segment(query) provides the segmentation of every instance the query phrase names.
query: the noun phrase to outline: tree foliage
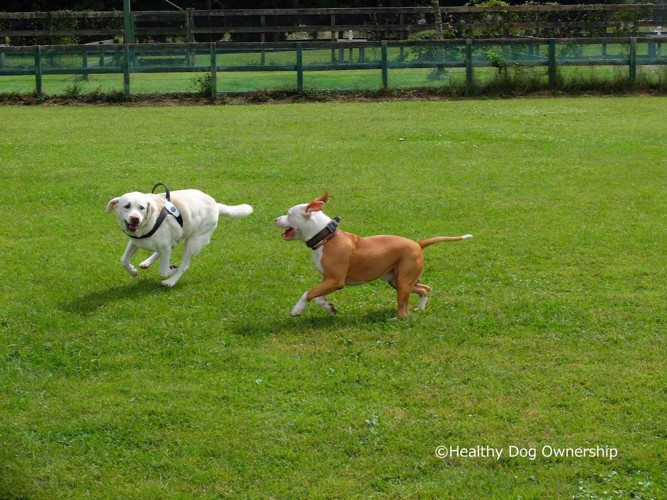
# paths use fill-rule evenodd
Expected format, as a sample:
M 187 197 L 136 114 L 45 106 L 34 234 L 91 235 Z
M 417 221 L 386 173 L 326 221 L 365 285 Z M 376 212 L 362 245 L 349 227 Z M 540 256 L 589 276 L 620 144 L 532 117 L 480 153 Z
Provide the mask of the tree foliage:
M 430 0 L 346 0 L 333 2 L 329 0 L 170 0 L 131 0 L 132 10 L 140 11 L 145 10 L 175 10 L 174 4 L 180 8 L 209 9 L 295 8 L 390 7 L 402 7 L 425 6 L 430 5 Z M 54 11 L 67 9 L 77 11 L 87 10 L 100 11 L 123 10 L 123 0 L 3 0 L 0 9 L 6 11 Z M 595 1 L 575 0 L 564 0 L 557 2 L 563 4 L 612 3 L 629 3 L 622 0 L 599 0 Z M 467 0 L 440 0 L 441 7 L 466 5 Z M 523 0 L 517 1 L 508 0 L 507 2 L 499 2 L 512 5 L 525 3 Z M 496 0 L 490 0 L 491 4 Z

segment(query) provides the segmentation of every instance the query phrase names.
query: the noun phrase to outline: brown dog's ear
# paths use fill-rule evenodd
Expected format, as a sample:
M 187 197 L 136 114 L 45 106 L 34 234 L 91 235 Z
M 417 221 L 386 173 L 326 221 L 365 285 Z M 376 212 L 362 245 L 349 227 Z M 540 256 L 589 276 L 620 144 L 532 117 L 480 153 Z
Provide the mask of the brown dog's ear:
M 119 199 L 118 197 L 113 199 L 108 203 L 106 211 L 108 214 L 113 212 L 117 206 L 120 198 Z
M 326 203 L 328 202 L 328 192 L 325 193 L 311 202 L 307 207 L 306 213 L 314 211 L 321 211 Z

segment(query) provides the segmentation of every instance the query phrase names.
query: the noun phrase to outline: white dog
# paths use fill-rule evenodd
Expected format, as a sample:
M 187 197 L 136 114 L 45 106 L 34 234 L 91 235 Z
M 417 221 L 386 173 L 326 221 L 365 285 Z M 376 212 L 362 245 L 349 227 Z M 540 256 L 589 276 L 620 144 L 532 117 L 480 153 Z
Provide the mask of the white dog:
M 167 189 L 165 194 L 130 192 L 111 200 L 107 207 L 107 213 L 114 212 L 118 219 L 122 230 L 130 239 L 125 251 L 121 258 L 121 264 L 133 277 L 139 273 L 130 261 L 139 248 L 155 252 L 140 264 L 140 268 L 146 269 L 160 259 L 159 275 L 165 279 L 161 284 L 172 288 L 188 268 L 190 262 L 210 241 L 211 236 L 217 226 L 219 214 L 235 218 L 249 216 L 253 210 L 250 205 L 227 206 L 217 202 L 210 196 L 200 191 L 191 189 L 171 192 Z M 169 263 L 173 248 L 181 241 L 185 240 L 182 263 L 176 268 Z

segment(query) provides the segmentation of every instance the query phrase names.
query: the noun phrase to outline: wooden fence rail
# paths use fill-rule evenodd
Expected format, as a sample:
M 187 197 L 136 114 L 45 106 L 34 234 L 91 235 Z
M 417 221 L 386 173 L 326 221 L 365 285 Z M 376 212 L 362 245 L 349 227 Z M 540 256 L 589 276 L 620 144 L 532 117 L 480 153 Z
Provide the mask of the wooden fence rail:
M 559 68 L 567 66 L 628 66 L 628 80 L 635 81 L 639 66 L 667 67 L 667 54 L 663 54 L 662 43 L 667 41 L 667 36 L 540 39 L 536 38 L 514 39 L 419 41 L 348 42 L 341 44 L 326 42 L 238 43 L 131 44 L 60 46 L 0 47 L 0 76 L 33 75 L 35 79 L 35 92 L 40 97 L 43 93 L 43 79 L 45 75 L 69 75 L 122 74 L 125 95 L 130 96 L 132 73 L 171 73 L 194 72 L 210 75 L 212 99 L 218 96 L 217 78 L 219 73 L 250 72 L 295 72 L 297 90 L 304 91 L 304 73 L 318 71 L 375 70 L 381 73 L 382 89 L 387 89 L 392 72 L 406 69 L 427 68 L 442 70 L 449 68 L 464 68 L 468 87 L 474 85 L 476 70 L 480 68 L 543 67 L 547 69 L 550 85 L 556 84 Z M 265 61 L 267 54 L 277 57 L 269 62 Z
M 356 36 L 376 40 L 406 40 L 413 34 L 435 29 L 435 11 L 429 7 L 397 8 L 260 9 L 155 11 L 133 11 L 131 19 L 136 40 L 123 40 L 127 43 L 161 41 L 219 41 L 224 38 L 261 42 L 280 41 L 290 38 L 326 39 L 333 40 L 346 37 L 351 30 Z M 667 25 L 667 4 L 646 4 L 526 5 L 507 7 L 442 7 L 440 11 L 450 38 L 485 38 L 491 36 L 529 35 L 543 37 L 578 36 L 634 36 L 654 33 L 656 28 Z M 123 37 L 123 11 L 92 12 L 57 11 L 53 12 L 0 12 L 0 42 L 22 45 L 61 43 L 59 37 L 81 42 L 91 42 L 96 38 Z

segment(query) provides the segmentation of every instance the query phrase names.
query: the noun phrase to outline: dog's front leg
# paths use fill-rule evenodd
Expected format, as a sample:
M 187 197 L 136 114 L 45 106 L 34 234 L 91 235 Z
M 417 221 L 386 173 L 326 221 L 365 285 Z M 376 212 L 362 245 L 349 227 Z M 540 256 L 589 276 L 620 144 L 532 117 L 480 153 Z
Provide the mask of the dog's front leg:
M 307 306 L 308 304 L 307 298 L 308 292 L 305 292 L 301 297 L 297 303 L 295 305 L 291 311 L 291 315 L 295 317 L 301 315 Z
M 137 276 L 138 272 L 136 268 L 131 264 L 131 258 L 135 255 L 139 248 L 131 241 L 129 241 L 125 251 L 122 256 L 120 261 L 122 266 L 134 277 Z
M 332 314 L 336 314 L 337 313 L 337 309 L 327 300 L 326 296 L 322 296 L 320 297 L 316 297 L 315 300 L 318 305 L 323 309 L 328 312 Z
M 154 252 L 149 258 L 140 263 L 140 268 L 143 269 L 147 269 L 157 261 L 159 257 L 159 253 L 158 252 Z
M 294 307 L 291 312 L 291 316 L 299 316 L 304 311 L 308 304 L 308 293 L 306 291 Z M 315 297 L 315 301 L 321 308 L 328 312 L 332 314 L 337 314 L 337 309 L 327 300 L 325 296 L 320 297 Z
M 308 305 L 311 300 L 315 299 L 319 306 L 333 314 L 337 312 L 334 306 L 330 304 L 326 298 L 326 295 L 344 287 L 344 280 L 334 279 L 326 279 L 322 283 L 309 291 L 304 293 L 297 303 L 296 303 L 291 312 L 292 317 L 301 315 Z

